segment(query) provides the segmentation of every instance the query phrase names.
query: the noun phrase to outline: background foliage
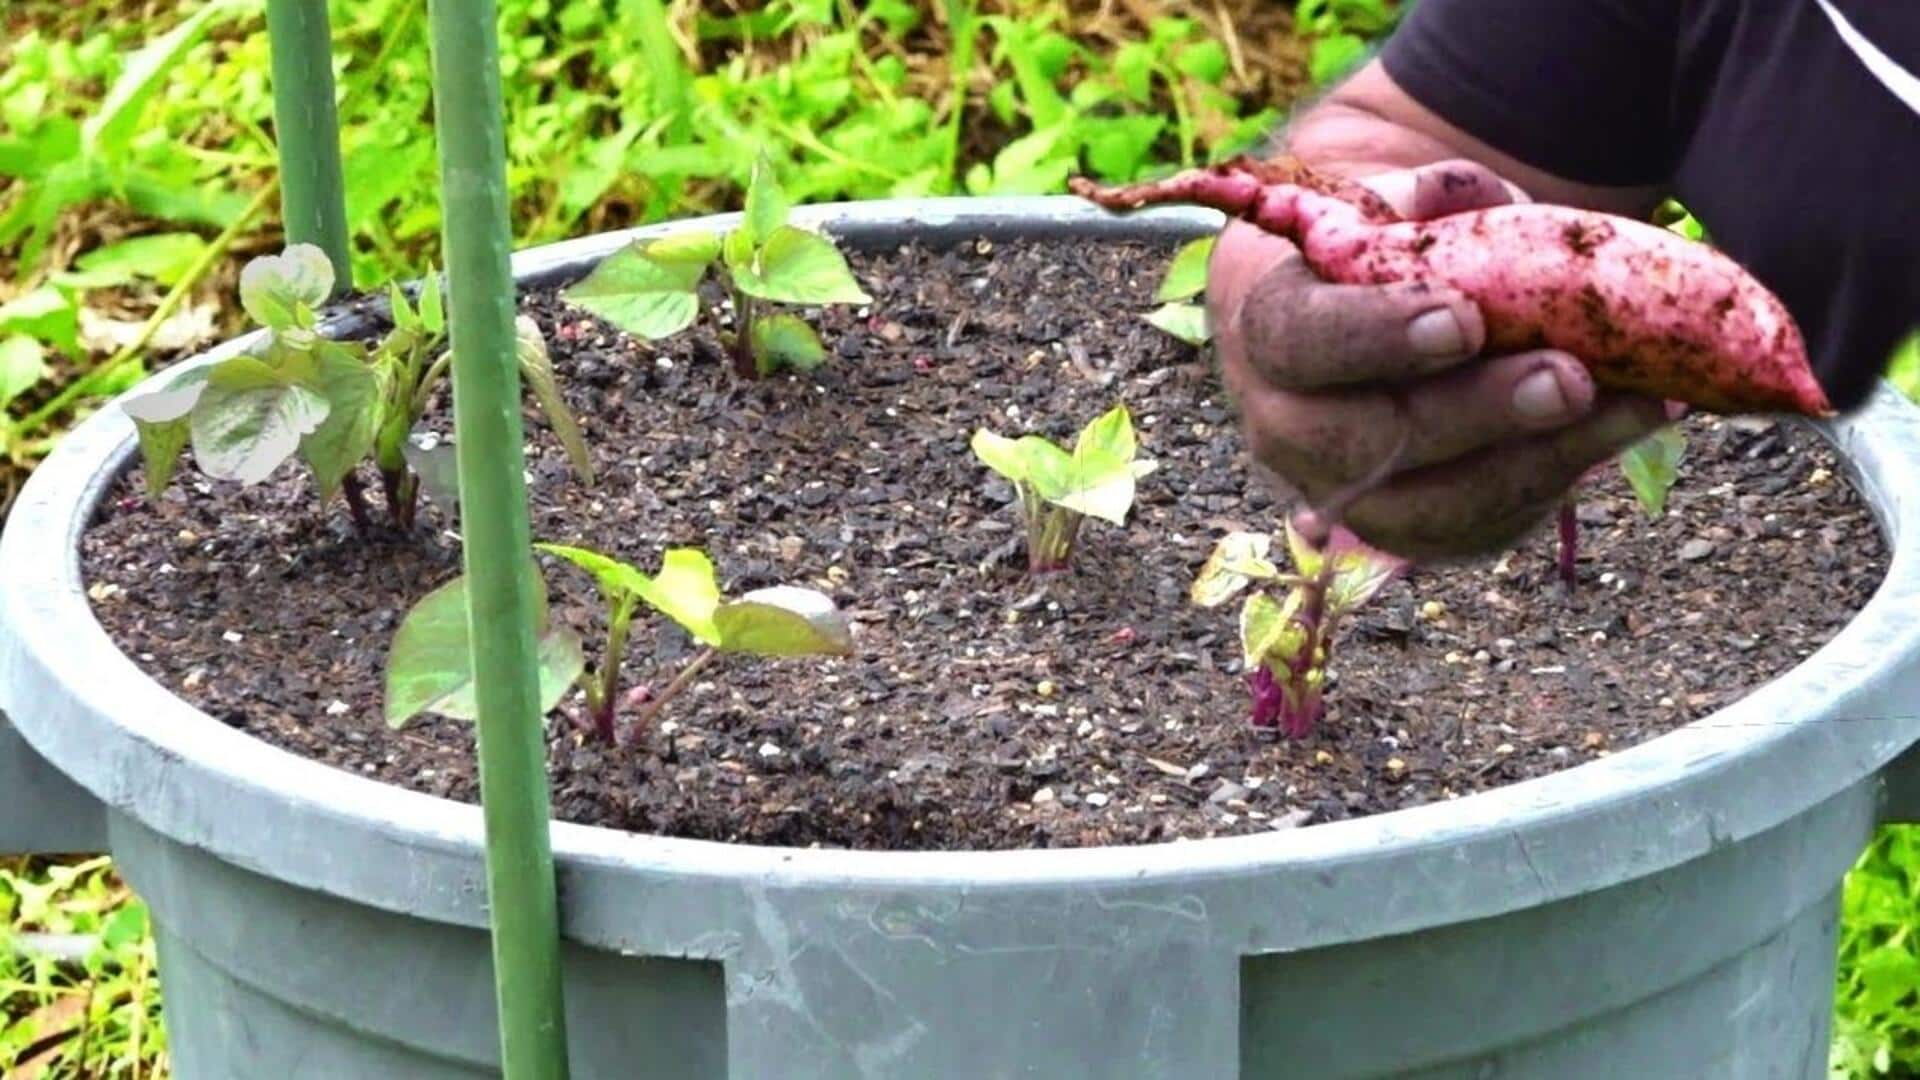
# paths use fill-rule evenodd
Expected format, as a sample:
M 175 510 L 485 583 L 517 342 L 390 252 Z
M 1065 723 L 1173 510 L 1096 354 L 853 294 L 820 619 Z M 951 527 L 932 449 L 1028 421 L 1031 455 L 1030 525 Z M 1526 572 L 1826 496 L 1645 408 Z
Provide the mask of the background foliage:
M 1074 170 L 1118 181 L 1255 147 L 1300 98 L 1354 66 L 1400 14 L 1392 0 L 872 0 L 713 0 L 500 0 L 514 229 L 523 244 L 734 206 L 757 152 L 771 154 L 781 181 L 801 201 L 904 195 L 1054 192 Z M 267 45 L 258 2 L 161 3 L 156 0 L 13 0 L 0 10 L 0 485 L 0 520 L 20 481 L 64 428 L 109 394 L 237 325 L 231 298 L 241 261 L 279 246 Z M 166 1046 L 144 908 L 101 859 L 0 860 L 0 1064 L 8 1076 L 166 1076 Z M 439 220 L 424 0 L 332 0 L 355 281 L 362 288 L 422 271 L 434 255 Z M 1916 1075 L 1920 1060 L 1920 832 L 1887 830 L 1864 857 L 1847 886 L 1834 1058 L 1837 1076 Z M 1920 349 L 1909 343 L 1895 377 L 1920 396 Z

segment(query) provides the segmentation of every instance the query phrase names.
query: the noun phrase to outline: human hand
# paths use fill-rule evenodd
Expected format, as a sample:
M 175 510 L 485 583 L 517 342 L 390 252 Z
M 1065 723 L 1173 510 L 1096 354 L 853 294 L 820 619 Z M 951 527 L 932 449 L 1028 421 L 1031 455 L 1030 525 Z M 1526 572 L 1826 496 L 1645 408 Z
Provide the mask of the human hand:
M 1478 307 L 1455 291 L 1422 283 L 1361 286 L 1328 283 L 1315 276 L 1293 243 L 1236 220 L 1218 238 L 1209 271 L 1208 307 L 1223 371 L 1252 453 L 1315 506 L 1379 472 L 1399 448 L 1393 469 L 1344 507 L 1340 520 L 1366 543 L 1404 558 L 1427 560 L 1483 554 L 1510 543 L 1543 519 L 1581 475 L 1668 421 L 1658 400 L 1599 391 L 1578 359 L 1550 349 L 1483 358 L 1485 328 Z M 1362 179 L 1407 219 L 1423 219 L 1520 200 L 1526 196 L 1475 162 L 1452 161 Z

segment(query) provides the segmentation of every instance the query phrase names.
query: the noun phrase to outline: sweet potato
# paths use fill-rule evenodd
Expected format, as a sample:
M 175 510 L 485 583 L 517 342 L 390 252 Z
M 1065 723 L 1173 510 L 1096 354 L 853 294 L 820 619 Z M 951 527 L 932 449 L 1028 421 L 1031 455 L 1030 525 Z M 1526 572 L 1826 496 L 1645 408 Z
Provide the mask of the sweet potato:
M 1316 273 L 1330 281 L 1354 284 L 1424 281 L 1452 287 L 1479 304 L 1487 329 L 1487 349 L 1495 353 L 1550 347 L 1581 359 L 1601 386 L 1664 398 L 1721 414 L 1789 412 L 1828 417 L 1834 410 L 1812 374 L 1799 328 L 1779 299 L 1730 258 L 1710 247 L 1630 218 L 1545 204 L 1512 204 L 1420 221 L 1402 221 L 1381 198 L 1357 184 L 1317 174 L 1296 162 L 1242 159 L 1138 185 L 1105 188 L 1081 177 L 1072 181 L 1073 192 L 1115 211 L 1162 203 L 1192 203 L 1212 207 L 1295 241 Z

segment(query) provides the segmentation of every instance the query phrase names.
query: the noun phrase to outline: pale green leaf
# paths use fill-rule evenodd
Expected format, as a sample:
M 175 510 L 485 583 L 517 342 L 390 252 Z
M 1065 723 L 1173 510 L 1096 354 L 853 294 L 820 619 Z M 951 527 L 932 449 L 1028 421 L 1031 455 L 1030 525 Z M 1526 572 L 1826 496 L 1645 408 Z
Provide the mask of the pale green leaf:
M 984 428 L 975 431 L 969 444 L 977 458 L 989 468 L 1017 485 L 1028 482 L 1028 455 L 1018 441 L 1007 438 Z
M 0 413 L 4 411 L 11 402 L 39 383 L 49 372 L 44 360 L 44 350 L 39 341 L 24 333 L 0 339 Z
M 701 550 L 688 548 L 669 549 L 663 557 L 661 571 L 652 577 L 626 563 L 589 549 L 537 542 L 536 549 L 565 559 L 594 577 L 609 605 L 633 595 L 686 629 L 693 637 L 709 645 L 718 645 L 721 639 L 713 621 L 720 595 L 712 563 Z
M 314 475 L 321 503 L 329 503 L 338 491 L 345 476 L 370 453 L 384 417 L 382 386 L 375 372 L 360 356 L 333 341 L 320 341 L 315 347 L 314 358 L 317 371 L 317 389 L 328 405 L 325 419 L 299 442 L 299 451 Z
M 590 549 L 537 541 L 533 546 L 537 550 L 566 560 L 593 577 L 605 601 L 611 606 L 627 596 L 638 596 L 648 585 L 648 578 L 642 571 L 624 562 Z
M 1076 469 L 1104 471 L 1122 466 L 1132 461 L 1137 449 L 1136 437 L 1128 409 L 1121 403 L 1098 417 L 1083 428 L 1076 440 L 1073 457 Z
M 388 724 L 396 729 L 424 711 L 454 719 L 473 720 L 477 714 L 466 579 L 463 575 L 429 594 L 408 612 L 395 636 L 389 653 L 386 677 L 385 714 Z M 540 712 L 551 712 L 586 666 L 580 640 L 569 631 L 549 626 L 544 584 L 536 574 L 536 625 Z
M 1322 552 L 1308 543 L 1288 520 L 1283 527 L 1287 548 L 1294 572 L 1299 575 L 1310 578 L 1315 577 L 1322 569 Z
M 1189 299 L 1202 293 L 1206 289 L 1208 264 L 1216 241 L 1216 236 L 1208 235 L 1190 241 L 1177 250 L 1155 295 L 1155 300 L 1162 303 Z
M 545 340 L 534 320 L 524 315 L 516 318 L 516 352 L 522 375 L 554 433 L 567 453 L 577 475 L 587 485 L 595 484 L 595 475 L 590 454 L 577 422 L 560 391 Z
M 1333 555 L 1334 573 L 1327 590 L 1327 607 L 1331 617 L 1343 616 L 1365 605 L 1388 584 L 1400 575 L 1405 567 L 1404 562 L 1372 549 L 1355 547 L 1342 550 Z
M 768 158 L 763 154 L 757 157 L 753 166 L 747 190 L 741 227 L 756 247 L 766 242 L 786 221 L 791 208 L 790 201 L 781 187 Z
M 328 402 L 318 389 L 253 356 L 237 356 L 215 366 L 197 403 L 190 414 L 191 440 L 200 470 L 216 478 L 251 484 L 262 481 L 297 451 L 302 439 L 317 428 L 328 416 Z
M 1070 453 L 1042 436 L 1028 435 L 1020 438 L 1017 443 L 1018 451 L 1025 457 L 1028 481 L 1037 495 L 1045 501 L 1058 504 L 1071 497 L 1077 489 L 1077 483 L 1074 459 Z
M 721 250 L 721 258 L 732 280 L 737 284 L 743 276 L 754 274 L 759 249 L 751 232 L 745 229 L 735 229 L 725 235 Z
M 1136 473 L 1129 464 L 1100 471 L 1076 469 L 1067 490 L 1047 500 L 1065 509 L 1117 525 L 1123 525 L 1136 493 Z
M 1272 542 L 1270 534 L 1234 532 L 1219 541 L 1196 576 L 1190 588 L 1190 599 L 1197 607 L 1212 608 L 1221 605 L 1256 580 L 1269 580 L 1278 576 L 1278 569 L 1269 560 Z
M 793 586 L 777 586 L 751 591 L 738 600 L 720 606 L 714 614 L 722 650 L 768 656 L 847 655 L 853 652 L 852 632 L 844 615 L 826 595 L 815 590 Z
M 1206 344 L 1211 338 L 1211 328 L 1208 314 L 1204 305 L 1182 302 L 1174 302 L 1165 304 L 1141 317 L 1149 324 L 1183 342 L 1196 347 Z
M 282 330 L 312 326 L 312 312 L 327 300 L 335 283 L 333 267 L 323 251 L 313 244 L 293 244 L 280 255 L 258 256 L 242 268 L 239 290 L 242 306 L 257 323 L 273 329 Z
M 130 396 L 120 406 L 134 423 L 143 460 L 146 492 L 150 498 L 158 498 L 174 475 L 181 454 L 190 440 L 191 429 L 188 417 L 201 395 L 212 370 L 203 365 L 176 373 L 164 379 L 159 389 Z
M 1657 519 L 1663 515 L 1669 492 L 1676 482 L 1686 447 L 1685 435 L 1676 427 L 1667 427 L 1653 433 L 1627 449 L 1620 457 L 1620 466 L 1644 513 L 1651 519 Z
M 561 297 L 571 304 L 591 312 L 627 333 L 650 339 L 665 338 L 692 324 L 700 309 L 696 289 L 707 263 L 689 258 L 691 240 L 636 242 L 607 257 L 585 278 L 564 290 Z
M 159 388 L 130 395 L 121 404 L 123 411 L 137 423 L 165 423 L 186 418 L 200 398 L 213 369 L 206 365 L 199 365 L 156 379 Z
M 762 375 L 788 368 L 808 372 L 827 361 L 827 351 L 813 328 L 799 316 L 783 313 L 769 313 L 758 316 L 752 323 L 751 341 L 754 357 Z
M 421 326 L 427 334 L 438 338 L 445 330 L 443 277 L 429 266 L 429 272 L 421 284 L 417 308 Z
M 672 619 L 700 641 L 710 645 L 720 645 L 721 635 L 715 620 L 720 596 L 713 565 L 706 555 L 696 548 L 669 549 L 664 555 L 661 569 L 638 593 L 649 606 Z
M 1151 464 L 1135 461 L 1136 439 L 1129 412 L 1124 405 L 1118 405 L 1087 425 L 1077 438 L 1064 490 L 1051 493 L 1042 488 L 1043 497 L 1066 509 L 1122 526 L 1134 499 L 1136 478 L 1151 470 Z
M 421 318 L 406 296 L 398 281 L 389 281 L 388 286 L 388 298 L 391 317 L 396 331 L 410 335 L 416 335 L 422 331 Z
M 734 268 L 735 286 L 748 295 L 779 302 L 801 304 L 869 303 L 873 299 L 860 287 L 843 255 L 827 237 L 785 224 L 773 232 L 756 254 L 751 269 Z
M 1242 608 L 1240 627 L 1244 664 L 1249 671 L 1261 665 L 1290 663 L 1304 644 L 1304 633 L 1295 620 L 1300 604 L 1300 595 L 1297 591 L 1288 593 L 1284 602 L 1276 601 L 1267 592 L 1261 591 L 1248 596 Z

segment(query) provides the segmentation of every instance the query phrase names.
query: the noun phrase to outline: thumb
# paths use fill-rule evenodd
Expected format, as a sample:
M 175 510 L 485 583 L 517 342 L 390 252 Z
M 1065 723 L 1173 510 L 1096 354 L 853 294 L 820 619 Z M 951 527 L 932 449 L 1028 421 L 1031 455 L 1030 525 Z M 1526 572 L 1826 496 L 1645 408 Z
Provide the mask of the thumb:
M 1467 159 L 1452 159 L 1415 168 L 1378 174 L 1359 180 L 1378 193 L 1402 216 L 1411 220 L 1422 220 L 1510 203 L 1531 201 L 1525 193 L 1483 165 Z

